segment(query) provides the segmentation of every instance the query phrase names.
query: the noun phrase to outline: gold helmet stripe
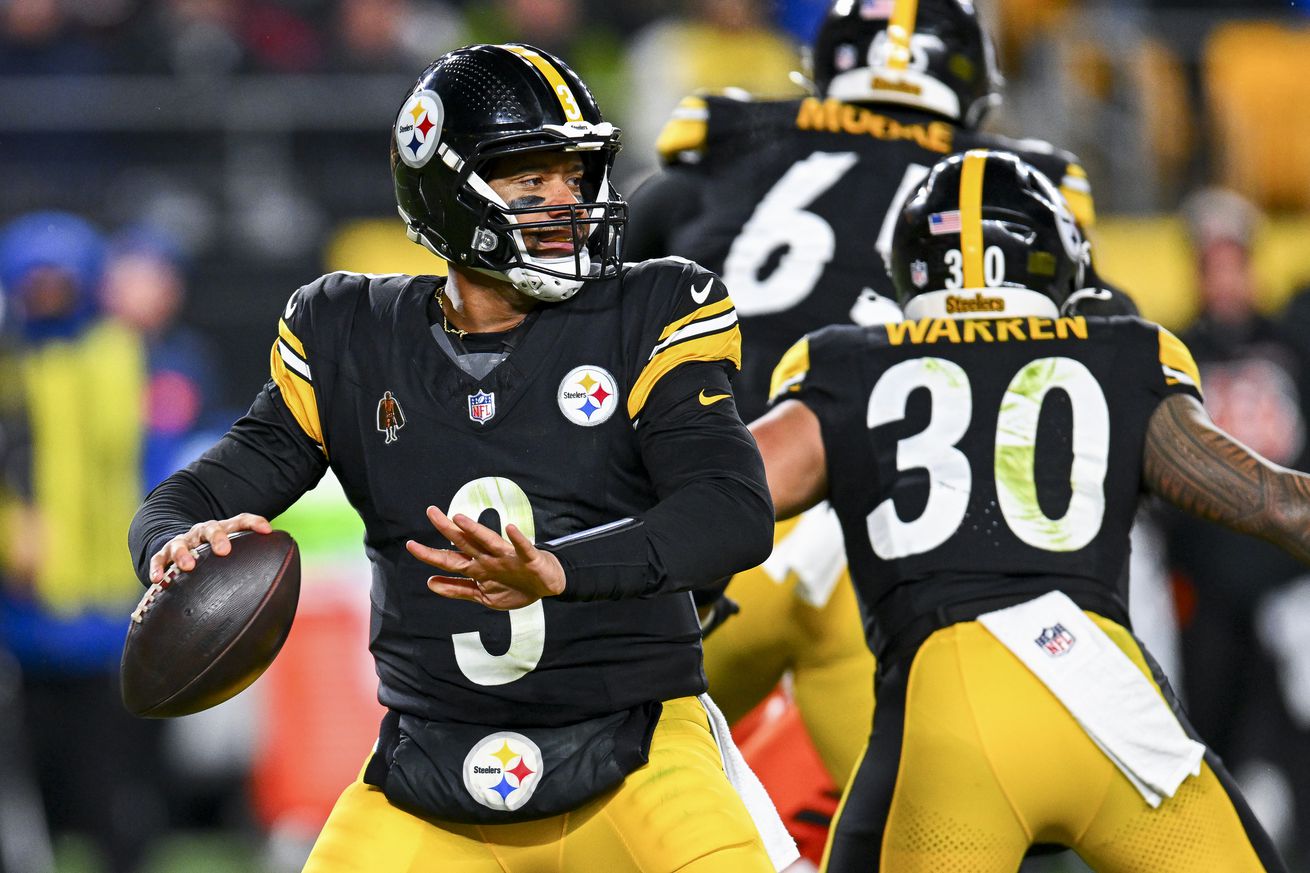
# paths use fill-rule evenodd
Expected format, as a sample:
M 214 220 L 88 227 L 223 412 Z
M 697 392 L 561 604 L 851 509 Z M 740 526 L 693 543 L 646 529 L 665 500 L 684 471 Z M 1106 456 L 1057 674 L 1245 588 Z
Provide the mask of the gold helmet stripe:
M 519 56 L 536 68 L 546 79 L 559 101 L 566 120 L 571 122 L 583 120 L 582 112 L 572 90 L 559 71 L 552 63 L 540 54 L 524 47 L 515 45 L 501 45 L 500 47 Z
M 971 289 L 984 287 L 985 281 L 983 262 L 983 240 L 981 212 L 984 169 L 988 151 L 984 149 L 967 151 L 964 159 L 960 185 L 961 250 L 963 258 L 963 287 Z
M 918 0 L 895 0 L 892 14 L 887 30 L 891 45 L 891 52 L 888 64 L 889 69 L 897 71 L 907 70 L 911 57 L 911 37 L 915 30 L 917 15 Z

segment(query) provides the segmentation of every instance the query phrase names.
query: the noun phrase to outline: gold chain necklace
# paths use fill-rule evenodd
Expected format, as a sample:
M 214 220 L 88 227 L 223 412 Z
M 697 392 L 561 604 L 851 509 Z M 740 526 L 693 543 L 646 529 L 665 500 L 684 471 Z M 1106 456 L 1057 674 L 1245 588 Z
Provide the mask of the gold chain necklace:
M 443 291 L 439 289 L 434 293 L 434 299 L 441 313 L 443 330 L 448 333 L 453 335 L 460 339 L 464 338 L 468 333 L 468 331 L 451 326 L 447 318 L 444 308 L 444 295 Z

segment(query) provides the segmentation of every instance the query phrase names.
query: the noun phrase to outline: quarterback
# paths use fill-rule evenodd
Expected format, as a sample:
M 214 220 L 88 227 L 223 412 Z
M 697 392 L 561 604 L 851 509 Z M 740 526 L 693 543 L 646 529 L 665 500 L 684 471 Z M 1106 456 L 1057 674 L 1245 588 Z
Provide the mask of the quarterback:
M 449 277 L 332 273 L 296 291 L 286 304 L 271 352 L 271 377 L 246 416 L 200 459 L 159 486 L 137 514 L 130 541 L 142 579 L 157 579 L 170 562 L 189 570 L 192 548 L 206 540 L 222 556 L 235 529 L 261 530 L 331 467 L 366 526 L 364 546 L 373 565 L 371 647 L 386 715 L 358 781 L 346 788 L 312 851 L 306 870 L 468 873 L 563 871 L 772 871 L 796 856 L 765 801 L 748 808 L 737 788 L 758 802 L 705 692 L 698 619 L 690 594 L 767 556 L 772 513 L 759 455 L 735 408 L 729 378 L 741 364 L 736 312 L 718 277 L 685 260 L 622 264 L 619 246 L 626 207 L 608 183 L 620 132 L 603 119 L 587 87 L 561 60 L 528 45 L 476 45 L 444 54 L 421 75 L 400 106 L 390 145 L 396 198 L 410 238 L 450 262 Z M 751 815 L 775 827 L 767 844 Z

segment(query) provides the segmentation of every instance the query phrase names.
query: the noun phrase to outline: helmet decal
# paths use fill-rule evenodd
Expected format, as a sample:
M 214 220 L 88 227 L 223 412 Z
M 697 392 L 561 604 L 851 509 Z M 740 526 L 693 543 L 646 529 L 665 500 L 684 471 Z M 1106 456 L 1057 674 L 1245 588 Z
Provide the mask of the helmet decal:
M 887 29 L 887 33 L 891 44 L 887 64 L 889 70 L 899 72 L 907 69 L 911 56 L 911 37 L 914 32 L 918 5 L 917 0 L 895 0 L 893 11 Z
M 983 179 L 988 152 L 984 150 L 971 150 L 965 154 L 960 185 L 961 251 L 963 258 L 963 282 L 965 288 L 984 288 L 982 206 Z
M 542 55 L 524 46 L 507 44 L 502 47 L 524 59 L 528 63 L 537 69 L 547 80 L 559 101 L 566 120 L 570 122 L 582 122 L 583 117 L 580 107 L 571 89 L 557 69 Z
M 441 97 L 429 90 L 422 90 L 412 94 L 402 107 L 396 121 L 395 132 L 398 157 L 407 165 L 416 169 L 423 167 L 435 154 L 441 137 L 444 112 Z

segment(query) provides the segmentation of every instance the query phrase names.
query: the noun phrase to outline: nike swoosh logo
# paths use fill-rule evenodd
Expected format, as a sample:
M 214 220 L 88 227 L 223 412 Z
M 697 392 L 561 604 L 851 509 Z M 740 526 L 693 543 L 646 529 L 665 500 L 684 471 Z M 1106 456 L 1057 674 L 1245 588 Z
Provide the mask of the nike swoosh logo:
M 704 287 L 698 291 L 693 287 L 690 293 L 694 301 L 698 305 L 702 304 L 707 300 L 712 284 L 712 278 L 706 282 Z
M 731 394 L 724 394 L 712 396 L 707 396 L 704 389 L 699 392 L 698 399 L 701 405 L 705 406 L 709 406 L 731 396 Z
M 284 310 L 283 317 L 285 319 L 289 319 L 295 310 L 298 302 L 296 297 L 294 295 L 288 302 Z

